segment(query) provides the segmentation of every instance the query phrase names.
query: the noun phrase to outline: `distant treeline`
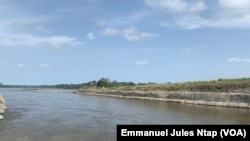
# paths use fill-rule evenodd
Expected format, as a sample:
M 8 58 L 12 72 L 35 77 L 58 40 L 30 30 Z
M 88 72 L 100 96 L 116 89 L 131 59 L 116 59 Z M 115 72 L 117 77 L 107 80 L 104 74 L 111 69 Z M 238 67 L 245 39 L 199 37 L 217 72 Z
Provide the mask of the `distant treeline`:
M 91 87 L 96 88 L 107 88 L 118 87 L 127 86 L 131 87 L 134 86 L 138 86 L 152 84 L 158 84 L 156 83 L 150 82 L 146 83 L 142 83 L 126 82 L 119 82 L 115 80 L 112 81 L 108 78 L 102 78 L 97 81 L 93 80 L 95 81 L 90 81 L 84 85 L 83 86 L 82 88 L 87 88 Z
M 112 81 L 108 78 L 101 78 L 100 80 L 96 81 L 97 80 L 90 81 L 86 83 L 76 84 L 65 84 L 47 85 L 5 85 L 1 83 L 0 82 L 0 87 L 5 88 L 54 88 L 71 89 L 88 88 L 108 88 L 112 87 L 129 86 L 135 86 L 140 85 L 138 86 L 152 84 L 157 84 L 152 82 L 146 83 L 137 83 L 137 84 L 133 82 L 121 82 L 115 81 L 117 80 Z
M 0 85 L 0 88 L 51 88 L 66 89 L 78 89 L 88 84 L 86 83 L 82 83 L 84 84 L 65 84 L 49 85 Z

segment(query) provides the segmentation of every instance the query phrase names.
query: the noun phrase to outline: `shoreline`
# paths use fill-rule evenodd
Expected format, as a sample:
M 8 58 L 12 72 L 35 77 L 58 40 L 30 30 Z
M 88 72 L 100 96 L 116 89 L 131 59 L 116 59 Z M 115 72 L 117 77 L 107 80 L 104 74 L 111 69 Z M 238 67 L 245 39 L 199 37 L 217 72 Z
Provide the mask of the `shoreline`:
M 49 92 L 53 93 L 64 92 L 71 92 L 77 89 L 69 89 L 55 88 L 23 88 L 23 90 L 27 91 L 42 92 Z
M 192 104 L 201 105 L 214 106 L 225 107 L 242 108 L 246 108 L 250 109 L 250 94 L 242 93 L 233 93 L 211 92 L 198 92 L 176 91 L 170 91 L 172 92 L 164 91 L 125 91 L 103 90 L 84 90 L 82 89 L 77 91 L 74 93 L 81 94 L 103 96 L 122 98 L 142 99 L 143 100 L 153 100 L 170 102 L 181 103 Z

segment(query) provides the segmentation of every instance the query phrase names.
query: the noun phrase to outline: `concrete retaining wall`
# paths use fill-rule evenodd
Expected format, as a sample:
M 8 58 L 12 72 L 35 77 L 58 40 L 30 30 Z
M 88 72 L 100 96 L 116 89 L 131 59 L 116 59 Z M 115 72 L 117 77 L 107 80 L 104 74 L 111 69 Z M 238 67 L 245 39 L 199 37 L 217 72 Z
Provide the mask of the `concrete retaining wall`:
M 233 93 L 203 92 L 195 92 L 175 91 L 171 92 L 163 91 L 90 91 L 80 90 L 79 93 L 84 94 L 90 94 L 101 95 L 117 97 L 130 98 L 144 99 L 157 100 L 175 102 L 193 104 L 209 105 L 214 106 L 234 107 L 243 108 L 250 108 L 250 94 L 238 93 Z

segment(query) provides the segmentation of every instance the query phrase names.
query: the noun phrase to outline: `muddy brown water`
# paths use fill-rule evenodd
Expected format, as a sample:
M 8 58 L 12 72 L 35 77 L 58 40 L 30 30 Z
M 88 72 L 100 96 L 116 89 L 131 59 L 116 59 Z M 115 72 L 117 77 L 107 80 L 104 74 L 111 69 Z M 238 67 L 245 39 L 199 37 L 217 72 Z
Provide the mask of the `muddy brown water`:
M 0 141 L 116 141 L 116 125 L 119 124 L 250 124 L 250 110 L 248 109 L 218 107 L 197 105 L 183 104 L 158 101 L 133 99 L 129 99 L 84 95 L 73 94 L 69 91 L 49 92 L 43 91 L 33 91 L 21 89 L 0 89 L 0 94 L 4 95 L 8 108 L 7 113 L 5 113 L 5 119 L 0 122 Z

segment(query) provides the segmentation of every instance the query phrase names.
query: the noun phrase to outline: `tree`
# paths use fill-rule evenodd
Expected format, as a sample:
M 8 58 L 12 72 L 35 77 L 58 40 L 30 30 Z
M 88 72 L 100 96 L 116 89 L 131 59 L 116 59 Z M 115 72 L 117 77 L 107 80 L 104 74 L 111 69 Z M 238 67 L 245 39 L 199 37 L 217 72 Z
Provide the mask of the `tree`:
M 88 87 L 96 87 L 97 86 L 97 82 L 94 80 L 92 81 L 90 81 L 87 83 Z
M 115 80 L 111 82 L 111 86 L 113 87 L 117 87 L 118 86 L 118 82 Z
M 111 86 L 110 85 L 110 79 L 106 78 L 100 78 L 102 79 L 98 80 L 97 85 L 97 87 L 102 87 L 103 88 Z
M 135 86 L 137 85 L 133 82 L 128 82 L 128 86 Z

